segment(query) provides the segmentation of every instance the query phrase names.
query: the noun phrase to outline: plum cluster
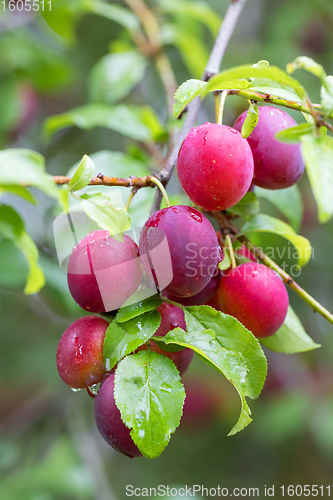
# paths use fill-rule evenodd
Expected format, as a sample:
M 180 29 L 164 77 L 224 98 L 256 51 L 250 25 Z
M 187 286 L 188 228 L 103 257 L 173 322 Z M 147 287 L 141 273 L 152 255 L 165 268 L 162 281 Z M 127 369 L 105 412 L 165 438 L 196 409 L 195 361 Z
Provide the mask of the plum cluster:
M 76 245 L 70 256 L 67 275 L 69 289 L 75 301 L 86 311 L 93 314 L 79 319 L 69 326 L 60 339 L 56 358 L 59 375 L 66 384 L 74 389 L 86 389 L 95 400 L 95 421 L 102 436 L 112 447 L 130 457 L 141 455 L 121 417 L 114 398 L 114 369 L 108 372 L 104 364 L 102 345 L 110 322 L 103 317 L 95 315 L 117 310 L 149 283 L 151 295 L 158 292 L 165 301 L 158 309 L 162 320 L 154 336 L 165 336 L 170 330 L 179 327 L 186 331 L 184 311 L 173 302 L 184 306 L 207 305 L 235 317 L 258 338 L 274 334 L 284 322 L 289 304 L 286 288 L 278 275 L 262 264 L 244 247 L 238 249 L 247 262 L 221 272 L 217 266 L 224 258 L 218 235 L 210 221 L 200 210 L 187 206 L 176 205 L 158 211 L 150 216 L 142 228 L 138 245 L 126 234 L 121 241 L 110 237 L 108 231 L 93 231 Z M 302 175 L 304 168 L 298 145 L 282 144 L 273 137 L 279 130 L 295 125 L 293 119 L 283 111 L 270 107 L 260 107 L 258 124 L 246 141 L 240 132 L 246 114 L 238 118 L 233 128 L 222 125 L 209 123 L 193 128 L 183 142 L 178 157 L 178 172 L 180 183 L 192 202 L 205 211 L 223 211 L 236 204 L 248 191 L 252 183 L 270 189 L 280 189 L 294 184 Z M 171 359 L 181 375 L 188 369 L 194 352 L 188 348 L 171 352 L 164 350 L 154 342 L 149 341 L 150 349 Z M 136 350 L 148 349 L 147 342 Z M 97 396 L 91 387 L 97 384 Z

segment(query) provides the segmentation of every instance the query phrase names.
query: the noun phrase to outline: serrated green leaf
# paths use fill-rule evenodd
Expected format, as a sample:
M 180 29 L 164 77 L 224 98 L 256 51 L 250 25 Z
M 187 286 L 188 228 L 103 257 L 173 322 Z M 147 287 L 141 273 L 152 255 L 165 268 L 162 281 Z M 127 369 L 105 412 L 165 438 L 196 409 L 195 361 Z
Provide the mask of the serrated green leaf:
M 323 84 L 326 77 L 326 73 L 322 65 L 319 64 L 311 58 L 307 56 L 299 56 L 292 62 L 287 64 L 287 72 L 292 73 L 296 70 L 301 68 L 313 74 L 319 78 Z
M 247 138 L 252 132 L 258 123 L 259 115 L 258 107 L 256 103 L 251 103 L 250 107 L 249 108 L 241 130 L 241 134 L 243 138 Z
M 302 267 L 307 264 L 310 259 L 312 254 L 312 250 L 310 242 L 304 237 L 296 234 L 293 228 L 286 223 L 278 219 L 268 216 L 269 215 L 258 214 L 244 224 L 240 231 L 244 234 L 248 234 L 252 232 L 270 232 L 279 235 L 288 240 L 293 244 L 298 254 L 298 265 Z
M 257 339 L 237 320 L 233 317 L 216 310 L 208 306 L 191 306 L 186 309 L 185 316 L 186 320 L 189 313 L 195 317 L 204 327 L 215 332 L 217 340 L 221 346 L 231 351 L 240 353 L 245 361 L 249 370 L 247 376 L 247 394 L 252 398 L 257 398 L 263 387 L 265 381 L 267 370 L 267 362 L 264 354 Z
M 16 148 L 18 149 L 8 149 L 0 151 L 0 185 L 4 187 L 9 186 L 27 186 L 36 187 L 50 196 L 56 198 L 58 197 L 58 190 L 51 176 L 45 173 L 45 158 L 37 152 L 27 149 Z
M 138 19 L 134 13 L 120 5 L 113 5 L 104 1 L 98 0 L 94 0 L 89 3 L 88 7 L 89 11 L 104 17 L 119 24 L 125 28 L 131 31 L 137 31 L 140 27 L 140 23 Z
M 258 213 L 260 208 L 259 200 L 254 192 L 248 192 L 237 204 L 228 209 L 228 212 L 241 216 L 246 217 Z
M 90 100 L 97 102 L 103 102 L 111 104 L 116 102 L 126 96 L 139 81 L 143 78 L 147 62 L 143 55 L 138 51 L 124 52 L 109 54 L 102 57 L 93 68 L 89 77 L 89 90 Z
M 302 144 L 301 149 L 311 187 L 318 207 L 318 217 L 320 223 L 325 223 L 332 217 L 333 213 L 333 137 L 327 136 L 315 137 L 311 135 L 306 135 L 302 137 Z
M 115 319 L 112 321 L 107 329 L 104 341 L 103 350 L 104 363 L 107 370 L 111 370 L 119 360 L 136 350 L 139 347 L 148 341 L 158 329 L 161 321 L 161 316 L 159 312 L 154 310 L 155 311 L 150 311 L 135 317 L 125 322 L 119 323 Z
M 279 209 L 287 218 L 290 224 L 296 232 L 299 230 L 301 224 L 303 213 L 303 203 L 300 191 L 297 185 L 294 185 L 288 188 L 277 190 L 269 190 L 255 186 L 255 192 L 258 197 L 265 198 Z
M 81 202 L 82 207 L 87 216 L 99 225 L 103 229 L 109 231 L 110 235 L 113 236 L 120 235 L 131 227 L 129 215 L 124 207 L 117 207 L 112 205 L 110 197 L 106 194 L 97 194 L 97 195 Z
M 0 235 L 5 238 L 11 240 L 18 249 L 24 254 L 29 266 L 27 281 L 24 292 L 27 294 L 37 293 L 45 284 L 45 280 L 43 272 L 38 263 L 38 258 L 39 256 L 37 247 L 29 235 L 26 233 L 23 221 L 19 215 L 11 206 L 5 205 L 0 205 Z
M 156 309 L 162 304 L 162 300 L 157 296 L 154 296 L 147 299 L 122 308 L 118 312 L 115 319 L 119 323 L 123 323 L 128 321 L 142 314 Z
M 215 332 L 209 329 L 205 329 L 201 323 L 191 314 L 184 309 L 187 331 L 187 333 L 180 328 L 176 328 L 172 330 L 164 337 L 159 337 L 158 340 L 167 344 L 172 343 L 185 347 L 191 348 L 201 357 L 223 374 L 235 387 L 240 397 L 242 406 L 240 415 L 237 422 L 229 434 L 232 435 L 238 432 L 248 425 L 252 420 L 250 416 L 251 412 L 245 398 L 248 394 L 246 376 L 247 378 L 248 369 L 244 359 L 240 353 L 236 352 L 232 352 L 221 346 L 216 336 Z
M 173 110 L 174 117 L 178 117 L 185 107 L 197 96 L 199 96 L 202 90 L 206 85 L 206 82 L 196 79 L 190 79 L 181 84 L 176 91 L 175 96 L 176 101 L 174 105 Z
M 4 193 L 12 194 L 21 198 L 36 206 L 38 204 L 37 200 L 33 194 L 25 188 L 21 186 L 15 185 L 11 185 L 1 186 L 0 184 L 0 196 Z
M 310 123 L 303 123 L 293 127 L 286 129 L 284 129 L 275 134 L 275 139 L 276 139 L 282 142 L 291 143 L 296 143 L 300 142 L 302 136 L 309 133 L 313 132 L 314 126 Z
M 289 306 L 286 318 L 281 328 L 273 335 L 269 337 L 261 339 L 262 344 L 273 351 L 289 354 L 304 352 L 319 348 L 320 344 L 315 343 L 307 334 L 302 325 L 299 319 L 291 307 Z
M 89 156 L 84 155 L 79 165 L 69 183 L 69 188 L 73 191 L 79 190 L 87 186 L 94 175 L 95 170 L 95 166 L 93 162 Z
M 120 411 L 122 419 L 127 427 L 131 428 L 131 437 L 143 455 L 148 458 L 155 458 L 159 456 L 167 445 L 172 434 L 179 425 L 182 414 L 182 410 L 185 398 L 185 391 L 178 370 L 170 359 L 160 354 L 147 350 L 128 356 L 119 363 L 115 375 L 115 387 L 114 392 L 116 404 Z
M 286 87 L 295 91 L 299 97 L 303 99 L 306 95 L 306 92 L 303 86 L 295 79 L 289 76 L 286 72 L 275 66 L 264 67 L 262 66 L 256 67 L 256 65 L 244 65 L 236 67 L 224 71 L 211 78 L 204 89 L 205 93 L 214 91 L 224 89 L 224 82 L 228 80 L 238 80 L 243 81 L 243 79 L 262 78 L 268 79 L 273 82 L 273 87 L 276 83 L 283 87 Z M 242 88 L 247 88 L 248 85 Z M 240 88 L 236 86 L 235 89 Z
M 48 118 L 45 122 L 44 127 L 45 133 L 47 138 L 51 138 L 57 131 L 70 126 L 76 126 L 83 129 L 91 129 L 97 127 L 104 127 L 112 130 L 136 140 L 143 141 L 147 141 L 153 139 L 153 132 L 145 123 L 147 111 L 148 109 L 152 115 L 153 111 L 147 106 L 141 106 L 118 104 L 120 105 L 113 106 L 106 104 L 88 104 L 79 108 L 75 108 L 65 113 Z

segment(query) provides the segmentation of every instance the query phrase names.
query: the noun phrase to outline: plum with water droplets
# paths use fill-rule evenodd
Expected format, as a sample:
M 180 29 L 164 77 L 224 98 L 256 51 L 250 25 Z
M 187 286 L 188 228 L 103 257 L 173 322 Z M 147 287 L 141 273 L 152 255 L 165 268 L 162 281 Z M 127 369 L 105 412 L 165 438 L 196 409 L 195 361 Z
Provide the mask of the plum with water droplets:
M 272 270 L 261 264 L 253 262 L 248 262 L 240 265 L 224 273 L 219 286 L 218 295 L 220 309 L 225 313 L 235 317 L 258 338 L 273 335 L 282 325 L 285 319 L 287 312 L 289 303 L 288 294 L 285 286 L 280 277 Z
M 110 323 L 103 318 L 96 316 L 86 316 L 77 320 L 68 327 L 60 339 L 57 350 L 56 359 L 57 368 L 60 376 L 65 383 L 69 386 L 76 389 L 84 388 L 100 382 L 106 372 L 103 359 L 103 343 L 106 331 Z
M 183 142 L 179 152 L 177 163 L 178 176 L 183 189 L 194 203 L 206 211 L 217 211 L 230 208 L 242 199 L 250 187 L 253 176 L 253 157 L 249 145 L 237 130 L 227 126 L 213 123 L 206 123 L 192 129 Z
M 176 297 L 189 297 L 198 293 L 207 285 L 214 273 L 220 257 L 220 250 L 216 234 L 212 225 L 206 217 L 196 209 L 186 206 L 176 205 L 155 212 L 145 223 L 141 233 L 139 245 L 140 255 L 144 268 L 149 276 L 154 282 L 159 291 L 165 290 Z
M 102 313 L 118 309 L 137 289 L 141 282 L 143 274 L 136 243 L 128 236 L 124 235 L 122 242 L 110 237 L 109 231 L 98 230 L 91 233 L 81 240 L 73 250 L 69 260 L 67 275 L 69 289 L 72 296 L 79 306 L 89 312 Z
M 296 183 L 303 174 L 305 166 L 301 154 L 300 144 L 292 144 L 280 142 L 275 138 L 275 134 L 284 129 L 297 126 L 297 122 L 284 110 L 270 106 L 260 106 L 258 123 L 247 139 L 253 154 L 254 162 L 254 174 L 253 183 L 258 186 L 268 189 L 281 189 L 289 187 Z M 237 130 L 241 131 L 247 112 L 243 112 L 237 119 L 234 126 Z

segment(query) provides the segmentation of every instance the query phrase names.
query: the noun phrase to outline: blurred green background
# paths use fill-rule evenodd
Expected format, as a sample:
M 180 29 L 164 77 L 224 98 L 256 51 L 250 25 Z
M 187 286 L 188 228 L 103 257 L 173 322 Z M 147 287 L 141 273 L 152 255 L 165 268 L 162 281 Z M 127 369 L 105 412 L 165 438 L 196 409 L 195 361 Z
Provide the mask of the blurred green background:
M 67 291 L 66 276 L 57 263 L 51 224 L 59 211 L 48 197 L 35 191 L 40 204 L 35 207 L 20 199 L 7 195 L 1 197 L 1 202 L 11 203 L 17 208 L 38 246 L 47 283 L 38 295 L 26 296 L 23 291 L 27 270 L 25 260 L 9 241 L 0 239 L 0 500 L 67 500 L 76 499 L 121 500 L 126 498 L 126 484 L 138 487 L 177 486 L 198 484 L 207 487 L 259 487 L 264 498 L 264 485 L 276 487 L 275 498 L 282 498 L 279 485 L 300 484 L 329 485 L 332 481 L 333 459 L 333 327 L 290 293 L 291 302 L 310 336 L 324 347 L 306 354 L 286 355 L 266 351 L 269 364 L 267 383 L 259 400 L 251 402 L 254 422 L 237 436 L 226 437 L 239 412 L 239 402 L 232 386 L 196 359 L 184 378 L 188 401 L 181 425 L 160 457 L 152 462 L 143 458 L 131 460 L 115 452 L 102 440 L 94 424 L 92 399 L 83 391 L 74 394 L 60 379 L 56 370 L 55 353 L 60 336 L 70 323 L 82 314 Z M 133 41 L 121 23 L 89 11 L 84 1 L 54 0 L 47 21 L 66 36 L 62 37 L 53 32 L 39 13 L 0 11 L 0 148 L 24 147 L 39 151 L 46 157 L 48 173 L 64 174 L 86 154 L 92 155 L 99 171 L 119 176 L 143 175 L 157 168 L 148 143 L 103 127 L 84 130 L 74 127 L 66 128 L 47 139 L 45 119 L 91 101 L 151 106 L 162 124 L 167 116 L 164 89 L 152 54 L 124 68 L 122 53 L 134 50 Z M 326 0 L 248 0 L 224 58 L 222 68 L 255 62 L 264 59 L 283 68 L 298 55 L 307 55 L 324 65 L 328 74 L 333 73 L 333 3 Z M 199 78 L 205 66 L 220 20 L 227 8 L 227 0 L 176 2 L 150 0 L 147 4 L 153 8 L 161 27 L 160 33 L 178 85 L 188 78 Z M 315 204 L 305 175 L 300 184 L 304 206 L 301 234 L 309 238 L 314 248 L 314 257 L 298 278 L 300 284 L 329 309 L 333 309 L 333 222 L 319 228 Z M 100 83 L 100 59 L 110 53 L 119 55 L 117 70 L 125 74 L 120 82 L 111 72 L 107 88 Z M 135 224 L 142 224 L 149 212 L 154 191 L 146 188 L 135 197 Z M 246 108 L 246 101 L 230 96 L 227 100 L 224 122 L 231 125 L 240 112 Z M 296 76 L 307 87 L 314 102 L 318 99 L 318 83 L 314 76 L 299 72 Z M 200 113 L 199 122 L 214 121 L 214 102 L 208 98 Z M 177 181 L 173 180 L 170 186 L 171 196 L 178 200 L 181 195 Z M 282 217 L 269 202 L 262 201 L 263 211 Z M 169 119 L 167 130 L 178 124 Z M 120 1 L 108 5 L 126 6 Z M 120 152 L 112 155 L 101 151 Z

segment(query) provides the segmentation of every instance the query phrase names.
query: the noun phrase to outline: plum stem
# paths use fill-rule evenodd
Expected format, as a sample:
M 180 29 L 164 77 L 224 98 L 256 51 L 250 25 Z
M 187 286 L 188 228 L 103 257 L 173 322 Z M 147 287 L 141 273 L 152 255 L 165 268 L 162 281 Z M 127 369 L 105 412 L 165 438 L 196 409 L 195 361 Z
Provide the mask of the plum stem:
M 236 261 L 233 247 L 231 239 L 230 234 L 227 234 L 225 237 L 230 256 L 231 264 L 233 270 L 236 266 Z
M 218 118 L 217 123 L 221 125 L 222 125 L 223 121 L 223 117 L 224 107 L 227 95 L 228 95 L 228 91 L 224 90 L 223 92 L 222 90 L 220 101 L 218 114 Z
M 270 258 L 259 248 L 254 245 L 249 239 L 244 236 L 240 235 L 238 230 L 230 221 L 226 215 L 221 212 L 212 212 L 213 217 L 217 220 L 221 227 L 229 229 L 231 233 L 235 235 L 237 239 L 243 243 L 254 255 L 268 267 L 272 269 L 280 275 L 284 283 L 288 285 L 294 292 L 312 308 L 314 312 L 317 312 L 333 325 L 333 315 L 321 304 L 317 301 L 305 290 L 287 273 Z
M 152 176 L 152 182 L 157 185 L 157 186 L 162 194 L 166 202 L 168 208 L 169 207 L 171 206 L 168 196 L 164 187 L 161 181 L 156 177 Z

